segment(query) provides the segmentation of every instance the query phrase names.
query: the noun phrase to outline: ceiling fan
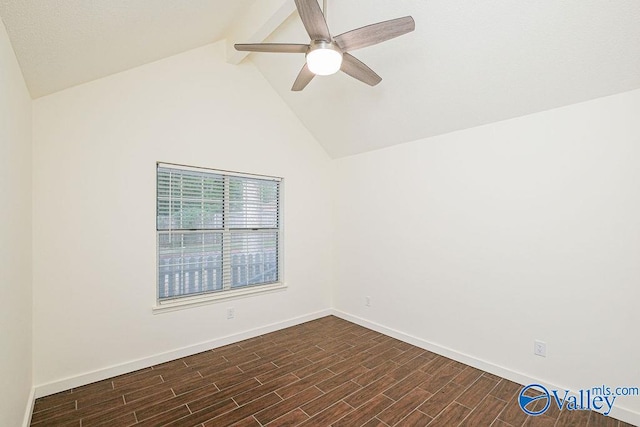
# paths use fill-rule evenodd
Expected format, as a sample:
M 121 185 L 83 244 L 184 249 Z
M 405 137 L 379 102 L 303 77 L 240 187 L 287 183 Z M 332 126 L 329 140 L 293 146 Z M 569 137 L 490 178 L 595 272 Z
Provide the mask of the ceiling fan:
M 311 40 L 309 44 L 267 43 L 247 44 L 235 44 L 235 49 L 239 51 L 285 53 L 304 53 L 306 57 L 306 63 L 298 75 L 292 87 L 292 91 L 302 91 L 316 75 L 331 75 L 340 70 L 354 78 L 372 86 L 377 85 L 383 79 L 367 66 L 348 52 L 380 43 L 415 30 L 415 22 L 411 16 L 404 17 L 369 25 L 332 37 L 327 26 L 326 20 L 317 0 L 294 0 L 304 26 Z

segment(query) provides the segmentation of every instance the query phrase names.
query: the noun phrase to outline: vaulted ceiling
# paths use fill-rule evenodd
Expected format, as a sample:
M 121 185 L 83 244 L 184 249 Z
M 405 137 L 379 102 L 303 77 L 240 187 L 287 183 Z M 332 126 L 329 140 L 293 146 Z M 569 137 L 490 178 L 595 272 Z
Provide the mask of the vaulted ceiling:
M 477 0 L 328 0 L 328 22 L 333 35 L 375 22 L 412 14 L 416 22 L 416 32 L 353 53 L 384 79 L 377 87 L 369 87 L 343 74 L 315 78 L 303 92 L 295 93 L 289 90 L 305 60 L 302 54 L 251 54 L 247 60 L 253 61 L 263 75 L 332 157 L 340 157 L 640 88 L 640 2 L 636 0 Z M 0 0 L 0 11 L 29 88 L 34 98 L 226 38 L 228 43 L 261 41 L 307 43 L 308 39 L 291 0 L 70 0 L 56 1 Z M 245 57 L 229 50 L 229 62 L 237 63 Z

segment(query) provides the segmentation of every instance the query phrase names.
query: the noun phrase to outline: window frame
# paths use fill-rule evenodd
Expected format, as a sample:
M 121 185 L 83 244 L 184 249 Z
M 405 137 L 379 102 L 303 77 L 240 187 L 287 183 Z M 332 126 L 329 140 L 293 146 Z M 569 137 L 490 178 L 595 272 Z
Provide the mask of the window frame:
M 156 237 L 155 296 L 155 304 L 152 309 L 154 314 L 209 304 L 221 301 L 284 290 L 287 286 L 284 277 L 284 218 L 283 213 L 284 201 L 284 178 L 273 176 L 186 165 L 157 161 L 154 169 L 156 191 L 155 195 Z M 209 173 L 223 176 L 225 182 L 223 199 L 225 206 L 228 206 L 229 194 L 228 177 L 234 177 L 266 180 L 278 182 L 278 197 L 277 202 L 278 225 L 276 229 L 277 243 L 277 262 L 278 276 L 277 281 L 264 284 L 249 285 L 237 288 L 230 288 L 190 295 L 184 295 L 161 299 L 159 278 L 160 266 L 160 236 L 168 231 L 159 229 L 158 224 L 158 171 L 160 167 L 186 171 L 190 171 L 202 173 Z M 226 236 L 231 236 L 236 229 L 227 228 L 226 223 L 222 229 L 215 230 L 204 228 L 194 230 L 204 232 L 219 232 Z M 222 270 L 229 270 L 231 261 L 227 249 L 223 248 L 222 254 L 223 258 Z M 252 229 L 246 229 L 263 232 L 266 228 Z M 223 277 L 223 287 L 226 279 Z M 223 218 L 223 223 L 227 221 Z

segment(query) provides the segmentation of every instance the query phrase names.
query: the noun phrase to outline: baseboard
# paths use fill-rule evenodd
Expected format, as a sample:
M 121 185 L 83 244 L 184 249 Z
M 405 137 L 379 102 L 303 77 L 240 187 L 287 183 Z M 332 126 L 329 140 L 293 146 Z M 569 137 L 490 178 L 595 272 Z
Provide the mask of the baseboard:
M 324 317 L 332 314 L 332 310 L 328 309 L 309 314 L 238 333 L 219 338 L 209 341 L 132 361 L 48 383 L 35 386 L 33 394 L 35 398 L 38 398 L 102 380 L 173 360 L 244 340 Z
M 526 385 L 534 383 L 543 385 L 549 389 L 566 390 L 570 390 L 571 388 L 548 383 L 513 370 L 454 350 L 449 348 L 438 345 L 425 340 L 379 324 L 332 308 L 331 314 L 335 316 L 402 341 L 435 353 L 465 364 L 501 377 L 522 385 Z M 609 416 L 633 425 L 640 426 L 640 413 L 634 411 L 620 406 L 614 406 Z
M 35 387 L 32 387 L 27 401 L 24 418 L 23 419 L 23 427 L 29 427 L 31 423 L 31 419 L 33 411 L 35 400 Z

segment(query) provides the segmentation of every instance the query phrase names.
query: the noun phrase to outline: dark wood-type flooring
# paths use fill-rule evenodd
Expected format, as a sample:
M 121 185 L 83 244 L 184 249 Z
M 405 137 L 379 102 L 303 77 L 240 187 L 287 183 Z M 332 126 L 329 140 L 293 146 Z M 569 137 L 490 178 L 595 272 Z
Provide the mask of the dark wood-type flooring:
M 330 315 L 321 319 L 60 393 L 35 400 L 31 426 L 197 426 L 201 427 L 236 426 L 459 426 L 605 426 L 620 427 L 630 425 L 594 412 L 559 410 L 553 406 L 543 416 L 527 417 L 518 406 L 516 398 L 522 387 L 517 384 Z

